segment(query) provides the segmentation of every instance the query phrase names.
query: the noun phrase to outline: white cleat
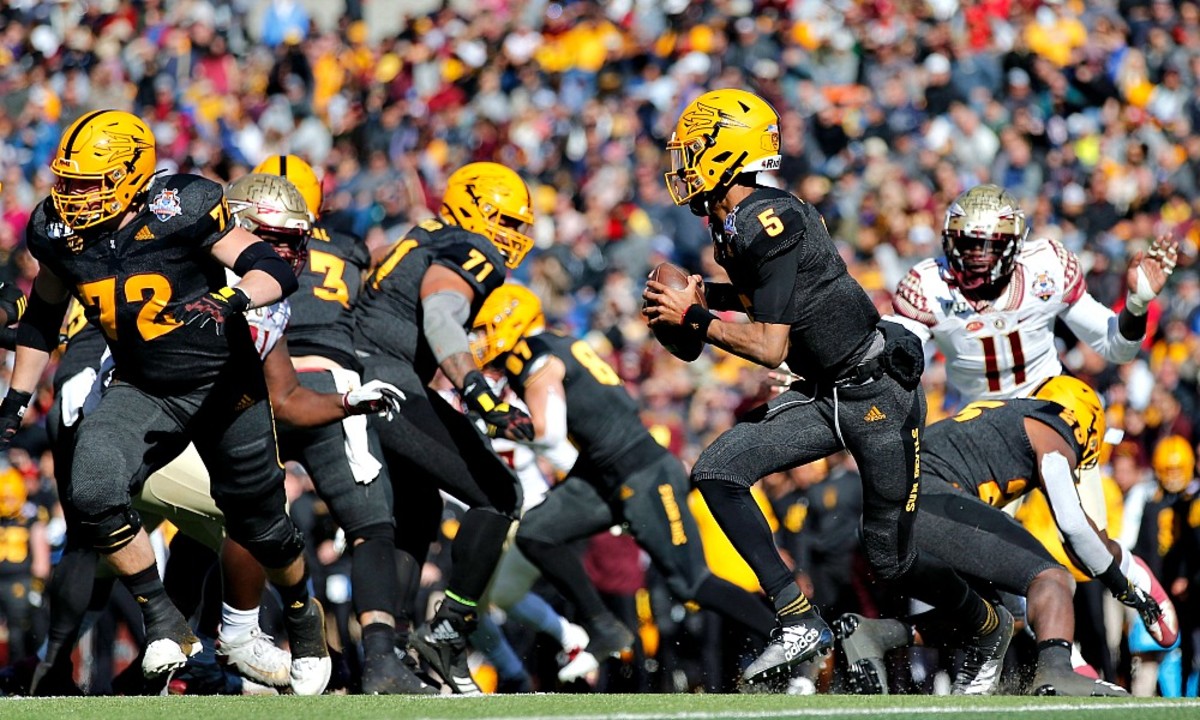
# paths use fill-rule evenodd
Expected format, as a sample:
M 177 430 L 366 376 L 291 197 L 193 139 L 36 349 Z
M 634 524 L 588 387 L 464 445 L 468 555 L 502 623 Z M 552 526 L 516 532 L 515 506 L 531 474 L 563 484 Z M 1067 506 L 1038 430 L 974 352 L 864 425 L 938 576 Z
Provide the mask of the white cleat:
M 323 657 L 309 657 L 293 658 L 291 662 L 290 683 L 294 694 L 305 696 L 319 695 L 324 691 L 330 680 L 332 672 L 331 658 L 327 655 Z
M 585 629 L 578 625 L 568 622 L 564 624 L 563 635 L 563 649 L 559 656 L 559 660 L 562 665 L 557 676 L 560 682 L 568 683 L 583 677 L 597 670 L 599 666 L 597 659 L 590 653 L 585 650 L 591 640 Z
M 202 648 L 199 642 L 181 642 L 168 638 L 161 638 L 151 641 L 146 649 L 142 664 L 143 675 L 148 678 L 157 677 L 179 669 L 186 665 L 188 658 L 200 653 Z
M 274 687 L 288 687 L 291 683 L 291 671 L 292 659 L 290 653 L 277 647 L 270 636 L 263 633 L 259 627 L 255 626 L 247 632 L 231 640 L 219 639 L 217 643 L 217 652 L 220 657 L 224 657 L 228 666 L 244 677 L 259 683 Z

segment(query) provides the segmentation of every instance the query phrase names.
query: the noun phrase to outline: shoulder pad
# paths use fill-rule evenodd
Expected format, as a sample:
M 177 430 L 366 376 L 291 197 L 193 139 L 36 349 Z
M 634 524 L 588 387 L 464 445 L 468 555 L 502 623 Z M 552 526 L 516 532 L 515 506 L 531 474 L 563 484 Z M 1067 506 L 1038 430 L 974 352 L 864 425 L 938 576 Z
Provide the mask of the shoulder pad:
M 503 282 L 506 271 L 504 258 L 494 244 L 484 236 L 453 226 L 446 226 L 442 229 L 428 233 L 431 240 L 430 246 L 433 251 L 435 261 L 456 265 L 474 274 L 479 282 L 487 282 L 493 277 L 500 279 L 496 286 Z M 493 267 L 491 272 L 481 273 L 485 262 Z
M 726 237 L 731 240 L 736 254 L 759 263 L 779 255 L 789 250 L 800 242 L 810 221 L 809 214 L 817 214 L 810 206 L 785 191 L 769 188 L 758 188 L 728 215 L 725 222 Z
M 898 315 L 924 324 L 930 327 L 937 325 L 937 320 L 925 294 L 922 281 L 922 267 L 928 260 L 922 262 L 908 272 L 898 285 L 893 301 L 893 309 Z
M 198 223 L 209 233 L 221 233 L 225 231 L 230 219 L 229 209 L 222 187 L 217 183 L 197 175 L 185 174 L 168 175 L 151 185 L 148 194 L 146 210 L 167 226 L 167 230 L 193 229 Z

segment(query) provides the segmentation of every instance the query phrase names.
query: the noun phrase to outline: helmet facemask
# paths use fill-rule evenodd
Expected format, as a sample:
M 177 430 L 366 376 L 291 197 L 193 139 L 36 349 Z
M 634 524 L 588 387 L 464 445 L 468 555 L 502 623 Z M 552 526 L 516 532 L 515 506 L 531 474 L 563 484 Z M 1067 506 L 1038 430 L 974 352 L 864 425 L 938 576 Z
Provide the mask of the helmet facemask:
M 297 276 L 303 271 L 308 259 L 308 240 L 313 227 L 313 217 L 304 198 L 295 186 L 281 176 L 253 173 L 241 178 L 227 189 L 227 195 L 231 213 L 237 224 L 271 245 L 279 256 L 291 265 Z
M 944 249 L 950 270 L 958 286 L 964 291 L 986 294 L 990 291 L 998 295 L 1015 269 L 1018 256 L 1029 231 L 1024 213 L 1010 194 L 995 185 L 983 185 L 972 189 L 959 196 L 948 209 L 942 236 Z

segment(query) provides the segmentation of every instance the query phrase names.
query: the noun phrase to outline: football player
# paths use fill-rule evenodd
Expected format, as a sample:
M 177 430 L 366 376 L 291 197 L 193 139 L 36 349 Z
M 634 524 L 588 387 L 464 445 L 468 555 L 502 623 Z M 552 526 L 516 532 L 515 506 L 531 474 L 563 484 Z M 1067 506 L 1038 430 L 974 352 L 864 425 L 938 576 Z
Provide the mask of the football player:
M 352 313 L 355 324 L 355 348 L 364 367 L 364 377 L 383 379 L 398 386 L 407 396 L 401 416 L 378 425 L 387 464 L 410 473 L 401 481 L 404 501 L 397 503 L 397 550 L 403 562 L 400 597 L 407 599 L 437 528 L 441 510 L 440 488 L 469 506 L 452 546 L 453 567 L 445 598 L 432 621 L 413 635 L 412 644 L 457 693 L 479 694 L 466 663 L 466 640 L 477 624 L 478 603 L 498 561 L 511 523 L 517 518 L 521 505 L 519 480 L 468 419 L 427 386 L 439 367 L 468 405 L 487 424 L 488 435 L 527 440 L 534 436 L 529 416 L 496 397 L 472 360 L 466 331 L 487 296 L 504 282 L 507 269 L 517 268 L 534 243 L 525 231 L 534 219 L 528 187 L 515 171 L 495 163 L 479 162 L 457 169 L 447 180 L 440 217 L 421 222 L 391 246 L 367 280 Z
M 942 232 L 944 257 L 921 261 L 901 280 L 893 301 L 899 320 L 924 342 L 932 341 L 946 358 L 948 381 L 969 400 L 1027 396 L 1040 382 L 1063 372 L 1054 341 L 1054 322 L 1060 316 L 1073 333 L 1112 363 L 1127 363 L 1135 357 L 1147 330 L 1147 307 L 1164 286 L 1177 261 L 1178 243 L 1164 236 L 1153 240 L 1147 252 L 1138 252 L 1131 259 L 1126 275 L 1128 290 L 1124 307 L 1118 315 L 1088 294 L 1080 261 L 1059 242 L 1042 237 L 1028 242 L 1028 221 L 1015 196 L 998 186 L 985 184 L 963 192 L 949 207 Z
M 573 605 L 589 635 L 588 652 L 600 659 L 632 650 L 634 635 L 606 608 L 572 543 L 623 522 L 659 569 L 671 591 L 683 601 L 692 601 L 718 612 L 766 640 L 774 626 L 772 615 L 753 595 L 709 573 L 696 525 L 686 502 L 689 485 L 683 466 L 649 434 L 617 373 L 585 341 L 546 331 L 540 300 L 525 287 L 509 284 L 492 293 L 479 312 L 473 330 L 472 350 L 477 364 L 503 368 L 513 388 L 529 407 L 535 431 L 535 442 L 552 448 L 569 437 L 580 453 L 567 478 L 550 490 L 543 502 L 524 513 L 515 539 L 522 552 Z
M 895 322 L 882 322 L 869 297 L 850 276 L 816 209 L 786 192 L 756 184 L 756 173 L 780 167 L 778 115 L 767 102 L 748 92 L 726 89 L 704 93 L 685 107 L 668 145 L 671 167 L 665 178 L 674 202 L 709 220 L 717 262 L 727 271 L 732 284 L 707 283 L 692 275 L 683 291 L 649 281 L 643 311 L 653 328 L 669 330 L 693 344 L 706 342 L 771 369 L 785 362 L 805 379 L 748 414 L 702 453 L 691 474 L 720 526 L 752 569 L 776 607 L 778 630 L 765 652 L 746 669 L 743 680 L 751 686 L 785 674 L 788 668 L 828 650 L 834 640 L 830 628 L 802 592 L 774 546 L 772 535 L 748 488 L 761 477 L 847 449 L 857 461 L 863 480 L 864 549 L 877 578 L 940 609 L 953 643 L 963 647 L 967 656 L 953 688 L 956 693 L 991 693 L 1014 627 L 1010 613 L 985 601 L 951 570 L 919 553 L 911 541 L 921 476 L 919 459 L 925 404 L 919 384 L 923 361 L 920 339 Z M 723 321 L 709 309 L 745 311 L 750 322 Z
M 267 388 L 243 312 L 271 304 L 297 289 L 293 270 L 266 244 L 232 223 L 221 186 L 195 175 L 155 175 L 155 139 L 145 123 L 127 112 L 101 109 L 84 115 L 64 131 L 50 165 L 58 182 L 32 215 L 26 232 L 30 251 L 40 264 L 26 314 L 20 321 L 11 387 L 0 407 L 0 446 L 9 444 L 54 349 L 71 294 L 84 304 L 88 321 L 101 327 L 114 357 L 119 379 L 108 388 L 96 409 L 80 423 L 69 483 L 60 496 L 84 542 L 103 555 L 138 602 L 147 625 L 143 673 L 151 678 L 181 667 L 201 647 L 183 617 L 166 596 L 148 539 L 129 495 L 152 472 L 193 441 L 213 476 L 212 495 L 225 515 L 229 535 L 251 550 L 284 600 L 286 626 L 293 655 L 294 686 L 301 692 L 322 692 L 331 673 L 320 605 L 309 596 L 301 535 L 286 514 L 282 466 L 278 461 Z M 225 268 L 231 268 L 243 279 L 234 286 L 226 284 Z
M 25 478 L 19 470 L 4 463 L 4 468 L 0 472 L 0 617 L 3 617 L 7 632 L 8 657 L 11 664 L 30 656 L 34 650 L 32 593 L 37 589 L 34 583 L 45 579 L 50 565 L 50 547 L 47 539 L 45 519 L 37 506 L 28 500 Z
M 1027 599 L 1027 617 L 1038 642 L 1038 662 L 1031 689 L 1034 694 L 1077 695 L 1129 695 L 1123 688 L 1074 673 L 1070 659 L 1074 632 L 1073 579 L 1033 535 L 999 509 L 1037 489 L 1043 490 L 1072 563 L 1103 584 L 1123 603 L 1135 610 L 1151 634 L 1161 640 L 1164 609 L 1152 596 L 1147 566 L 1094 526 L 1084 512 L 1076 487 L 1079 470 L 1097 464 L 1106 421 L 1098 395 L 1081 380 L 1059 375 L 1042 382 L 1029 398 L 976 401 L 954 416 L 927 428 L 922 449 L 923 480 L 914 536 L 917 546 L 962 573 Z M 967 548 L 987 550 L 966 553 Z
M 363 693 L 428 693 L 433 691 L 397 661 L 394 607 L 398 586 L 394 549 L 394 532 L 392 487 L 375 429 L 362 417 L 353 416 L 335 424 L 298 428 L 282 427 L 279 437 L 281 457 L 299 462 L 310 472 L 317 494 L 326 502 L 335 521 L 345 531 L 352 556 L 351 575 L 354 606 L 361 626 L 364 652 Z M 286 345 L 300 385 L 317 393 L 343 393 L 360 386 L 361 365 L 355 355 L 349 310 L 358 298 L 370 254 L 358 238 L 323 228 L 318 222 L 324 196 L 313 168 L 296 156 L 280 155 L 267 158 L 253 172 L 285 178 L 298 191 L 314 221 L 299 272 L 300 289 L 288 299 L 291 311 L 286 326 Z M 228 189 L 232 210 L 237 203 L 248 203 L 244 220 L 255 224 L 251 195 L 242 191 L 243 179 Z M 277 369 L 279 377 L 295 377 L 281 368 Z

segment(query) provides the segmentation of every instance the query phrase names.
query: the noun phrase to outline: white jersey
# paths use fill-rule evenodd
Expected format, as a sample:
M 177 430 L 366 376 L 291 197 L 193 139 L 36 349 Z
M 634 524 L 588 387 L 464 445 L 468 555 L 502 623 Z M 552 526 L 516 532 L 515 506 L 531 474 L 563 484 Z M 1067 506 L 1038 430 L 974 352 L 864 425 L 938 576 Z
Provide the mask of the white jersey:
M 290 303 L 286 298 L 274 304 L 249 310 L 244 313 L 249 325 L 251 335 L 260 358 L 264 360 L 278 343 L 279 339 L 283 336 L 290 321 L 291 309 Z M 227 279 L 231 287 L 241 279 L 230 270 L 226 270 Z
M 1028 396 L 1042 380 L 1063 373 L 1054 340 L 1054 320 L 1060 316 L 1075 335 L 1112 363 L 1127 363 L 1136 356 L 1141 340 L 1128 340 L 1119 334 L 1117 314 L 1094 299 L 1087 291 L 1079 260 L 1058 241 L 1042 238 L 1027 242 L 1019 255 L 1010 282 L 999 298 L 992 302 L 970 302 L 953 283 L 945 258 L 927 259 L 917 264 L 901 281 L 893 302 L 899 321 L 925 341 L 932 340 L 946 358 L 948 380 L 968 401 Z

